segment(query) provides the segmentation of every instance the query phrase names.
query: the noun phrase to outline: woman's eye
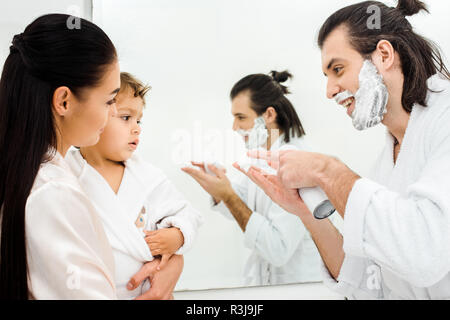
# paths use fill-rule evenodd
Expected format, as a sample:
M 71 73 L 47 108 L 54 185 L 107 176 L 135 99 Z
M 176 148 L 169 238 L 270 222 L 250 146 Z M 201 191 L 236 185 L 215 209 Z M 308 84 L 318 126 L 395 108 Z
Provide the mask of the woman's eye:
M 115 98 L 107 102 L 108 105 L 112 105 L 116 103 L 116 99 Z
M 130 117 L 131 116 L 122 116 L 121 118 L 126 121 L 128 121 Z
M 137 124 L 142 124 L 142 121 L 141 120 L 137 120 Z

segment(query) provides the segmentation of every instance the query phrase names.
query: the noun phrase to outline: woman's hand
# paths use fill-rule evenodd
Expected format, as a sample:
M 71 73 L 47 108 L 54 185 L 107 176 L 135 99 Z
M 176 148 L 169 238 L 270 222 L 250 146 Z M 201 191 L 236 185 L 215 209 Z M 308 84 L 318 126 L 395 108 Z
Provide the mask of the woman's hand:
M 173 299 L 173 291 L 180 276 L 183 269 L 184 259 L 182 255 L 173 255 L 169 260 L 166 267 L 162 270 L 158 272 L 157 267 L 160 262 L 158 258 L 145 264 L 130 280 L 127 286 L 127 290 L 133 290 L 141 284 L 141 282 L 148 278 L 151 284 L 151 288 L 146 292 L 140 296 L 137 297 L 136 300 L 169 300 Z
M 213 197 L 216 202 L 224 201 L 234 194 L 234 191 L 228 178 L 226 177 L 224 169 L 220 169 L 213 165 L 212 164 L 208 165 L 208 169 L 212 171 L 216 175 L 214 176 L 206 173 L 204 164 L 192 162 L 193 165 L 199 167 L 200 170 L 192 168 L 186 167 L 181 169 L 195 179 L 202 187 L 206 191 Z
M 144 231 L 146 235 L 145 240 L 151 251 L 152 255 L 162 255 L 161 261 L 157 269 L 158 270 L 162 269 L 167 263 L 170 258 L 184 243 L 184 237 L 180 229 L 175 227 L 167 228 L 152 231 Z

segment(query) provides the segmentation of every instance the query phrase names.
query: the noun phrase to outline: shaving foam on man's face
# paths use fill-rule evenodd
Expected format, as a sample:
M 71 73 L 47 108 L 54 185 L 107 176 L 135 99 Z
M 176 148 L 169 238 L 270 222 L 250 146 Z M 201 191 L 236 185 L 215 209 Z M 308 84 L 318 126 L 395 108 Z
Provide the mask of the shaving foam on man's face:
M 236 132 L 241 135 L 244 139 L 245 143 L 245 147 L 248 149 L 255 149 L 264 146 L 267 142 L 268 135 L 268 131 L 263 117 L 261 116 L 254 120 L 254 125 L 252 129 L 248 130 L 239 129 Z M 244 138 L 248 137 L 247 139 Z
M 349 109 L 349 112 L 352 119 L 353 126 L 358 130 L 363 130 L 374 126 L 378 124 L 383 120 L 389 95 L 387 88 L 383 81 L 383 77 L 379 74 L 375 65 L 370 60 L 365 60 L 359 74 L 359 88 L 354 96 L 349 90 L 340 93 L 335 96 L 335 101 L 347 108 L 350 108 L 354 101 L 355 103 L 353 110 Z

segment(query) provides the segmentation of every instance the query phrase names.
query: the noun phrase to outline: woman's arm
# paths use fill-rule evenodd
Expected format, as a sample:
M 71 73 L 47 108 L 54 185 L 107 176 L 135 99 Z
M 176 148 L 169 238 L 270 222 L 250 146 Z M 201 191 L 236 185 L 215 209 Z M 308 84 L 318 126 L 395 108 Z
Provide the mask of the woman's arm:
M 27 201 L 26 212 L 26 229 L 28 262 L 32 294 L 38 299 L 116 299 L 113 269 L 114 262 L 110 245 L 104 233 L 102 225 L 92 206 L 84 194 L 64 184 L 50 183 L 31 194 Z

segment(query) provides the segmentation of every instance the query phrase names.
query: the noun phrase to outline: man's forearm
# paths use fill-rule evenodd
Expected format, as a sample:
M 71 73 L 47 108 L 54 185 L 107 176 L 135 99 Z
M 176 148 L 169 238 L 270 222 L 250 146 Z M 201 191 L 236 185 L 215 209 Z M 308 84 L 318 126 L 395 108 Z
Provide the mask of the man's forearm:
M 328 156 L 323 171 L 319 175 L 319 185 L 326 194 L 340 215 L 344 218 L 347 201 L 354 184 L 360 177 L 348 168 L 347 166 L 337 159 L 329 157 Z
M 252 213 L 252 212 L 236 193 L 231 193 L 230 196 L 223 200 L 225 204 L 239 225 L 241 229 L 245 232 L 246 226 L 250 217 Z
M 333 278 L 337 279 L 345 256 L 343 249 L 343 237 L 329 219 L 318 220 L 312 216 L 303 217 L 302 221 L 303 223 L 310 233 L 323 261 Z

